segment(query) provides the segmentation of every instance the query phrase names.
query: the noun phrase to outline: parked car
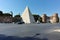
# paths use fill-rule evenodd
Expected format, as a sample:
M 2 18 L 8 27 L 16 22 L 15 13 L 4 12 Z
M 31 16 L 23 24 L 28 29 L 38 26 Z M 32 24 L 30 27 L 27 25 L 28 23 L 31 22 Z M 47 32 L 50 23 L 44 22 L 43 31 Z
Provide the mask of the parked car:
M 18 22 L 18 24 L 24 24 L 24 22 Z

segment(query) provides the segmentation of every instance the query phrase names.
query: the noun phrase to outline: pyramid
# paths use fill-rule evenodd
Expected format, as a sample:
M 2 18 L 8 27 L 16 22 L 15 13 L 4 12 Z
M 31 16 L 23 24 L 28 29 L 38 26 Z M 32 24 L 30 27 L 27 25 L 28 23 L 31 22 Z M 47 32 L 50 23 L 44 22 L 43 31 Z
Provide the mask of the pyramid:
M 35 21 L 28 7 L 26 7 L 21 17 L 22 17 L 23 21 L 26 23 L 34 23 Z

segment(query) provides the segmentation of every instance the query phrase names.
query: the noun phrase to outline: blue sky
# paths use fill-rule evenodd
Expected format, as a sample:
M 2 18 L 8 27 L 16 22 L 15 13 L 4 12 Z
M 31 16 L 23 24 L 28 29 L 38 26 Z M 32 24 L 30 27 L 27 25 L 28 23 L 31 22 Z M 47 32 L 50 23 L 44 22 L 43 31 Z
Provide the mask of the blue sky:
M 22 14 L 26 6 L 28 6 L 32 13 L 33 14 L 37 14 L 41 15 L 45 13 L 46 14 L 49 16 L 50 16 L 54 13 L 58 13 L 60 17 L 60 0 L 0 0 L 0 10 L 4 12 L 8 12 L 13 11 L 14 15 L 19 14 L 19 13 Z

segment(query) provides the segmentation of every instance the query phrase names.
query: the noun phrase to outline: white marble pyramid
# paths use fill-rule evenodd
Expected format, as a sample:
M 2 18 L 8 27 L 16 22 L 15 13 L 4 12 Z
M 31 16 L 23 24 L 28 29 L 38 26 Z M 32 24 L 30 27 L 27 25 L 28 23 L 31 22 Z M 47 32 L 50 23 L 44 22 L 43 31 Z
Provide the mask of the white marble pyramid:
M 23 21 L 26 23 L 34 23 L 35 21 L 28 7 L 27 6 L 23 13 L 21 17 L 22 17 Z

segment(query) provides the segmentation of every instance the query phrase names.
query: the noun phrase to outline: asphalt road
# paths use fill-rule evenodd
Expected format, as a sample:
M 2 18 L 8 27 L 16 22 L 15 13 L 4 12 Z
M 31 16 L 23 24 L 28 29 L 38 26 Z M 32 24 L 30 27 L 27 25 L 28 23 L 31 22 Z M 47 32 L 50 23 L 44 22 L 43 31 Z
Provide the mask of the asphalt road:
M 12 36 L 25 37 L 31 37 L 38 33 L 39 34 L 41 34 L 35 37 L 42 38 L 48 38 L 48 40 L 60 40 L 60 23 L 56 24 L 52 24 L 48 23 L 44 24 L 40 23 L 42 24 L 0 24 L 0 34 L 3 34 L 8 36 Z

